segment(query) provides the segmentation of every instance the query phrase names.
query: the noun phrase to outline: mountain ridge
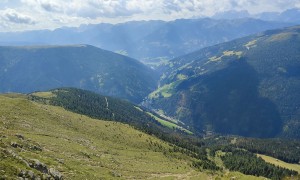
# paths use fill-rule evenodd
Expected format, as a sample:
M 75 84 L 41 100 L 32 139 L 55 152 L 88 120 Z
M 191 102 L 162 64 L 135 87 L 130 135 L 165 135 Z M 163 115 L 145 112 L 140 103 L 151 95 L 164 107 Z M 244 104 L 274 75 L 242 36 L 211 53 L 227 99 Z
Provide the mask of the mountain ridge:
M 75 28 L 61 28 L 51 31 L 47 30 L 12 33 L 0 33 L 0 38 L 4 42 L 0 44 L 8 44 L 9 42 L 14 45 L 21 41 L 20 45 L 49 44 L 89 44 L 115 52 L 121 52 L 132 57 L 137 59 L 154 67 L 160 62 L 166 59 L 170 59 L 193 51 L 200 48 L 216 44 L 265 30 L 293 25 L 291 23 L 271 22 L 252 19 L 251 18 L 230 20 L 219 20 L 207 18 L 201 19 L 182 19 L 168 22 L 160 21 L 138 21 L 116 24 L 107 24 L 85 25 Z
M 161 87 L 148 96 L 148 103 L 144 103 L 155 109 L 160 109 L 164 111 L 169 115 L 174 116 L 198 130 L 214 130 L 218 132 L 248 136 L 261 137 L 273 137 L 280 134 L 286 137 L 300 138 L 297 132 L 298 123 L 297 118 L 299 115 L 299 103 L 296 102 L 300 98 L 296 93 L 299 86 L 299 51 L 298 47 L 300 34 L 300 26 L 288 27 L 290 28 L 266 31 L 262 33 L 206 48 L 187 55 L 168 61 L 162 68 L 164 73 L 160 81 Z M 256 127 L 261 130 L 256 131 Z M 264 130 L 266 126 L 268 131 Z M 255 132 L 261 132 L 255 135 Z
M 0 47 L 0 62 L 1 66 L 0 71 L 0 81 L 3 85 L 0 89 L 1 92 L 24 92 L 28 93 L 33 91 L 46 90 L 62 86 L 83 88 L 97 92 L 130 100 L 136 103 L 140 102 L 156 85 L 156 75 L 152 70 L 138 61 L 128 57 L 88 45 L 67 45 L 63 46 L 22 46 L 12 47 L 10 46 Z

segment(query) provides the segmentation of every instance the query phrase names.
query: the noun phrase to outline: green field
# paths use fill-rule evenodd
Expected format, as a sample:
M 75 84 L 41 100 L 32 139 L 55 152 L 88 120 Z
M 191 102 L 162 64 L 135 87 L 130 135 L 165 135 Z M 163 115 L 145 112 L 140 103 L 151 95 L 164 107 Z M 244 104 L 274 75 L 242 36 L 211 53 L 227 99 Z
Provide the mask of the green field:
M 162 119 L 156 116 L 149 112 L 146 113 L 149 114 L 151 116 L 161 124 L 164 126 L 165 126 L 171 129 L 178 129 L 183 131 L 189 134 L 193 134 L 194 133 L 176 124 Z
M 259 157 L 260 157 L 265 160 L 265 161 L 278 166 L 293 170 L 298 171 L 296 172 L 300 173 L 300 164 L 293 164 L 287 163 L 283 161 L 277 159 L 269 156 L 258 154 L 256 155 Z
M 51 92 L 34 92 L 36 93 L 32 93 L 32 95 L 37 96 L 43 98 L 47 98 L 56 97 L 54 96 L 56 95 Z

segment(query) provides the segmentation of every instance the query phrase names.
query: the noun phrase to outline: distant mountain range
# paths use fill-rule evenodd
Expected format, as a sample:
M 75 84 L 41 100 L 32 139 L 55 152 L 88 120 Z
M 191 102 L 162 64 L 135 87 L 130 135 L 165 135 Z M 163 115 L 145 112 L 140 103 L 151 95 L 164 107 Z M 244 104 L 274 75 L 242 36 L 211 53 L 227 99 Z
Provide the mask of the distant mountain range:
M 0 47 L 0 92 L 16 92 L 27 93 L 35 91 L 41 91 L 59 87 L 76 87 L 94 91 L 95 92 L 130 100 L 133 102 L 138 103 L 152 91 L 156 88 L 156 83 L 157 79 L 154 71 L 144 65 L 136 60 L 91 46 L 87 45 L 74 45 L 72 46 L 37 46 L 15 47 Z
M 187 55 L 176 58 L 164 64 L 161 68 L 164 72 L 160 81 L 160 88 L 150 94 L 145 104 L 159 111 L 163 111 L 168 115 L 174 116 L 190 126 L 192 130 L 202 132 L 202 130 L 215 132 L 225 134 L 235 134 L 254 137 L 273 137 L 280 136 L 296 138 L 300 138 L 299 130 L 300 124 L 300 26 L 297 26 L 288 28 L 275 30 L 271 30 L 255 35 L 232 41 L 203 49 Z
M 135 103 L 141 103 L 148 108 L 153 109 L 158 113 L 173 117 L 185 127 L 195 133 L 212 132 L 224 134 L 233 134 L 254 137 L 285 137 L 300 138 L 299 130 L 300 124 L 298 120 L 300 116 L 299 77 L 299 48 L 300 26 L 295 26 L 289 28 L 265 31 L 265 32 L 228 42 L 205 48 L 171 60 L 165 60 L 155 71 L 134 59 L 118 54 L 87 45 L 49 46 L 28 46 L 0 47 L 0 92 L 16 92 L 27 93 L 35 91 L 42 91 L 62 87 L 74 87 L 88 90 L 105 95 L 126 99 Z M 193 24 L 197 21 L 201 24 L 206 20 L 208 24 L 214 22 L 209 19 L 198 20 L 178 20 L 170 23 L 175 28 L 167 28 L 161 33 L 173 31 L 184 32 L 183 26 L 176 27 L 180 22 Z M 249 23 L 249 21 L 266 23 L 262 21 L 245 19 L 235 21 Z M 155 21 L 157 27 L 161 25 L 159 21 Z M 183 43 L 180 41 L 175 41 L 170 44 Z M 194 33 L 190 30 L 190 34 Z
M 260 32 L 265 30 L 279 28 L 296 24 L 289 22 L 271 22 L 255 19 L 248 18 L 240 19 L 221 20 L 205 18 L 203 19 L 182 19 L 169 22 L 159 21 L 136 21 L 118 24 L 107 24 L 83 25 L 79 27 L 69 28 L 61 28 L 53 30 L 43 30 L 20 32 L 0 33 L 0 44 L 5 46 L 10 45 L 52 45 L 79 44 L 88 44 L 135 58 L 153 66 L 157 66 L 157 62 L 161 62 L 166 59 L 170 59 L 209 46 L 224 42 L 248 35 Z
M 270 21 L 287 22 L 300 24 L 300 9 L 296 8 L 292 8 L 294 9 L 288 9 L 282 12 L 265 12 L 257 14 L 251 15 L 253 14 L 249 14 L 249 12 L 244 10 L 245 11 L 228 11 L 215 14 L 212 18 L 215 19 L 228 19 L 247 18 L 253 18 L 260 19 L 266 21 Z

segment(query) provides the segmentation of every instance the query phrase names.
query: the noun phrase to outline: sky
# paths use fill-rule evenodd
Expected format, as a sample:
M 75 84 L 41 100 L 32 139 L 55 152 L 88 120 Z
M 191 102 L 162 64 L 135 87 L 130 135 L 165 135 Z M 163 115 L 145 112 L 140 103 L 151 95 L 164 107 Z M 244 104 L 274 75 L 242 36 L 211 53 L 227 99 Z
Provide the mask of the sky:
M 251 14 L 255 14 L 263 12 L 281 12 L 287 9 L 294 8 L 300 8 L 300 0 L 0 0 L 0 31 L 18 31 L 38 29 L 53 29 L 65 26 L 79 26 L 80 24 L 99 23 L 118 23 L 135 20 L 166 20 L 166 21 L 183 18 L 192 18 L 209 17 L 217 13 L 233 10 L 238 11 L 246 10 Z

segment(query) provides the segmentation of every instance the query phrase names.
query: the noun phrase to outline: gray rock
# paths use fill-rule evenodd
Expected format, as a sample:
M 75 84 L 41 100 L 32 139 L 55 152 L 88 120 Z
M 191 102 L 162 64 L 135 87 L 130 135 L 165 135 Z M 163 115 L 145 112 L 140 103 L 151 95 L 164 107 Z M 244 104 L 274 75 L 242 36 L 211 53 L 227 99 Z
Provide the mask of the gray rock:
M 25 178 L 27 173 L 26 170 L 21 170 L 18 176 L 21 177 Z
M 119 173 L 115 171 L 113 171 L 111 172 L 114 177 L 120 177 L 123 176 Z
M 52 177 L 51 176 L 47 174 L 43 174 L 42 177 L 43 180 L 48 180 Z
M 18 148 L 19 147 L 21 148 L 24 147 L 16 142 L 11 142 L 11 146 L 15 148 Z
M 46 165 L 45 164 L 40 162 L 40 161 L 36 159 L 34 159 L 30 161 L 32 162 L 30 164 L 29 162 L 30 167 L 31 167 L 43 173 L 48 173 L 48 169 Z
M 20 170 L 19 175 L 18 173 L 19 179 L 25 180 L 23 179 L 37 180 L 39 179 L 40 180 L 39 176 L 36 176 L 33 171 L 29 170 Z
M 35 180 L 41 180 L 41 177 L 38 176 L 33 179 Z
M 42 151 L 42 148 L 38 146 L 34 145 L 29 147 L 31 148 L 30 149 L 34 150 L 35 151 Z
M 56 159 L 60 164 L 64 164 L 64 159 Z
M 28 177 L 32 179 L 36 178 L 35 177 L 35 175 L 33 171 L 27 171 Z
M 63 178 L 62 174 L 58 171 L 53 168 L 50 168 L 49 170 L 49 174 L 56 180 L 62 180 Z
M 14 135 L 20 139 L 24 140 L 25 139 L 24 136 L 20 134 L 18 134 Z

